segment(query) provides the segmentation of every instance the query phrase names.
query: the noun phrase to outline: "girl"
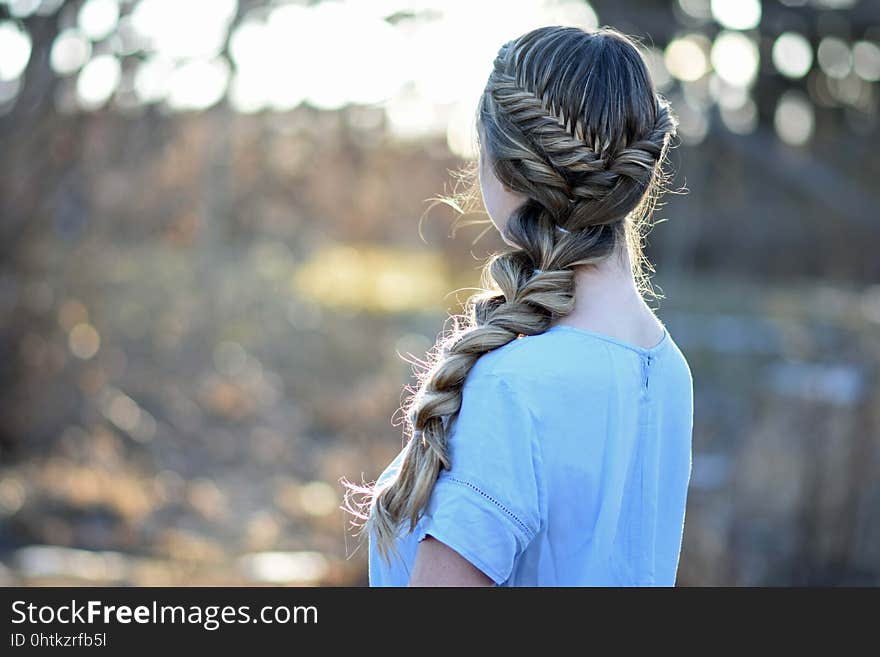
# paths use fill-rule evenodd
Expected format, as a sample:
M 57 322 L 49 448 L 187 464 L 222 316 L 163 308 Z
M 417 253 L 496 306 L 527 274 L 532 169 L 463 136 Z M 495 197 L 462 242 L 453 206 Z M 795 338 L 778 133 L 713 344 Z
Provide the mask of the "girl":
M 369 575 L 371 586 L 485 585 L 528 586 L 675 585 L 691 469 L 693 385 L 689 364 L 666 328 L 646 304 L 641 240 L 666 177 L 664 163 L 677 123 L 667 102 L 657 94 L 642 56 L 631 39 L 608 27 L 591 33 L 571 26 L 536 28 L 501 47 L 478 107 L 479 181 L 488 215 L 511 249 L 490 259 L 483 272 L 484 291 L 468 300 L 466 322 L 440 339 L 406 409 L 410 440 L 371 488 L 350 487 L 346 507 L 361 516 L 370 542 Z M 351 505 L 351 492 L 367 494 L 361 505 Z

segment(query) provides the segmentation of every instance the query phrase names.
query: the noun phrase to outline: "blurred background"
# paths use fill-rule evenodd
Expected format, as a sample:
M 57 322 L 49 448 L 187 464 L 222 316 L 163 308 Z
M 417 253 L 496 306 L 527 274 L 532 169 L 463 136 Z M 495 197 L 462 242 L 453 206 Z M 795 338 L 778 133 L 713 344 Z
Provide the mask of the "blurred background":
M 518 0 L 365 0 L 302 2 L 239 0 L 0 0 L 0 584 L 220 584 L 364 585 L 367 553 L 351 536 L 339 478 L 372 481 L 402 445 L 397 409 L 413 377 L 407 355 L 425 356 L 450 313 L 459 312 L 486 256 L 505 245 L 479 223 L 451 231 L 456 213 L 426 201 L 454 189 L 454 171 L 471 161 L 474 106 L 501 43 L 543 24 L 610 25 L 641 39 L 657 83 L 681 117 L 681 141 L 671 156 L 683 194 L 667 196 L 647 243 L 661 300 L 651 302 L 689 360 L 695 383 L 694 466 L 678 581 L 682 585 L 819 585 L 880 583 L 880 248 L 878 102 L 880 98 L 880 3 L 872 0 Z

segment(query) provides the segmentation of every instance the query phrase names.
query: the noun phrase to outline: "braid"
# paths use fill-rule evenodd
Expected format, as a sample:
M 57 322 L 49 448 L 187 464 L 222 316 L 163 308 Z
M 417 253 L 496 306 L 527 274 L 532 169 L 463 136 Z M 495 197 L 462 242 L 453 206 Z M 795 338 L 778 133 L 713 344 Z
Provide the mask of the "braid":
M 628 38 L 609 28 L 590 34 L 576 28 L 547 27 L 535 30 L 502 46 L 480 102 L 480 119 L 496 177 L 528 199 L 511 214 L 504 229 L 509 242 L 520 248 L 491 256 L 481 275 L 481 292 L 471 297 L 449 333 L 441 335 L 418 374 L 418 387 L 404 407 L 405 429 L 410 435 L 397 476 L 381 487 L 358 487 L 347 482 L 346 509 L 365 521 L 362 529 L 373 531 L 379 553 L 389 560 L 402 525 L 412 531 L 428 503 L 439 471 L 451 468 L 447 430 L 461 408 L 463 388 L 469 372 L 480 357 L 521 337 L 540 334 L 575 308 L 575 266 L 599 263 L 624 242 L 639 252 L 625 219 L 651 206 L 652 189 L 676 123 L 667 103 L 654 92 L 644 61 Z M 367 501 L 353 506 L 349 492 L 364 493 Z M 620 86 L 618 99 L 601 97 Z M 622 63 L 630 67 L 626 75 L 616 75 Z
M 547 329 L 553 318 L 567 315 L 573 308 L 573 271 L 556 271 L 533 275 L 533 267 L 519 250 L 493 256 L 487 264 L 482 277 L 495 283 L 492 288 L 470 298 L 467 303 L 468 328 L 455 330 L 439 341 L 434 354 L 433 365 L 422 377 L 420 389 L 406 409 L 407 424 L 412 435 L 397 477 L 392 484 L 375 494 L 369 519 L 381 553 L 387 557 L 402 523 L 407 523 L 411 532 L 429 498 L 440 468 L 450 469 L 446 418 L 452 419 L 460 411 L 464 383 L 468 372 L 482 355 L 507 344 L 521 336 L 541 333 Z
M 585 142 L 583 125 L 578 121 L 573 130 L 566 127 L 566 120 L 534 92 L 520 85 L 515 78 L 499 69 L 499 59 L 487 88 L 499 112 L 503 113 L 520 134 L 527 135 L 536 145 L 535 149 L 524 145 L 521 162 L 524 175 L 533 185 L 544 185 L 563 194 L 566 199 L 558 198 L 550 206 L 566 213 L 565 202 L 592 201 L 604 201 L 622 178 L 628 178 L 645 190 L 652 179 L 657 164 L 664 156 L 670 139 L 675 133 L 676 124 L 667 101 L 658 96 L 655 100 L 656 119 L 649 133 L 615 153 L 603 153 Z M 608 213 L 603 222 L 597 219 L 597 208 L 585 208 L 592 224 L 617 222 L 621 217 Z M 517 145 L 525 144 L 527 140 L 517 140 Z
M 668 142 L 675 131 L 675 123 L 670 113 L 668 103 L 662 99 L 658 99 L 656 112 L 657 118 L 653 129 L 649 135 L 635 142 L 615 155 L 608 163 L 608 170 L 617 175 L 630 177 L 636 180 L 642 180 L 647 173 L 649 178 L 657 163 L 663 155 Z

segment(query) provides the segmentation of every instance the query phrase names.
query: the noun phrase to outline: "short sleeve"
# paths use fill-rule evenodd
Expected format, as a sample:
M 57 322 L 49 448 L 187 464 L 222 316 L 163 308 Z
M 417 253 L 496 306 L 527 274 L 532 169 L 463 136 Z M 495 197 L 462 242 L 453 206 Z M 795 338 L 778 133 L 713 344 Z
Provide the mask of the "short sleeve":
M 541 527 L 541 502 L 540 455 L 533 414 L 516 388 L 498 374 L 481 373 L 465 380 L 459 413 L 453 419 L 449 436 L 450 470 L 441 470 L 424 513 L 418 540 L 430 535 L 452 548 L 498 584 L 505 582 L 511 575 L 518 555 L 522 553 Z

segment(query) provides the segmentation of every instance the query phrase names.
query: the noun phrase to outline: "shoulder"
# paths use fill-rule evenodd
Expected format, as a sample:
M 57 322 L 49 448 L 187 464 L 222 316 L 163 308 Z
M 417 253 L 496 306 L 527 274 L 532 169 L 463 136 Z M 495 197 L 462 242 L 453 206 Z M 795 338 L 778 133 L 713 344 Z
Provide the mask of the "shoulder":
M 670 356 L 673 360 L 675 364 L 674 370 L 674 383 L 693 396 L 693 388 L 694 384 L 693 375 L 688 359 L 675 340 L 670 338 L 671 342 Z
M 603 342 L 580 340 L 577 336 L 567 333 L 551 331 L 531 336 L 520 337 L 503 346 L 482 355 L 473 366 L 465 383 L 501 378 L 514 392 L 533 393 L 568 385 L 575 385 L 581 390 L 608 387 L 609 373 L 616 365 Z

